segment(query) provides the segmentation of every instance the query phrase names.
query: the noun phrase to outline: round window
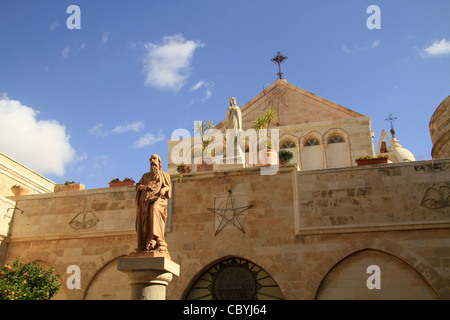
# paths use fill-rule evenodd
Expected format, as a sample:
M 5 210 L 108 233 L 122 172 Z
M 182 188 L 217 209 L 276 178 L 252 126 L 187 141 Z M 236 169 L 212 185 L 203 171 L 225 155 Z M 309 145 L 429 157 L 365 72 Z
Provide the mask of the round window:
M 188 300 L 262 300 L 278 300 L 285 299 L 279 287 L 272 277 L 267 272 L 257 265 L 244 259 L 236 258 L 228 258 L 216 264 L 209 268 L 200 275 L 188 291 L 185 297 Z

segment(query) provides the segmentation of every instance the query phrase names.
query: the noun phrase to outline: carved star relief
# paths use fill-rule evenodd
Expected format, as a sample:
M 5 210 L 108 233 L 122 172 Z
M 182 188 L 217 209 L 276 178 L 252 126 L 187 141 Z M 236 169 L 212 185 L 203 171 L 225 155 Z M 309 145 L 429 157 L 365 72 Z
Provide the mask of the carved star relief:
M 215 234 L 216 235 L 222 230 L 230 223 L 238 229 L 244 233 L 245 233 L 245 230 L 238 218 L 238 216 L 244 213 L 248 209 L 252 207 L 252 205 L 245 206 L 239 207 L 235 207 L 234 199 L 233 199 L 231 190 L 228 190 L 228 194 L 227 199 L 220 204 L 217 208 L 206 208 L 212 212 L 216 214 L 219 220 L 219 224 L 217 227 Z

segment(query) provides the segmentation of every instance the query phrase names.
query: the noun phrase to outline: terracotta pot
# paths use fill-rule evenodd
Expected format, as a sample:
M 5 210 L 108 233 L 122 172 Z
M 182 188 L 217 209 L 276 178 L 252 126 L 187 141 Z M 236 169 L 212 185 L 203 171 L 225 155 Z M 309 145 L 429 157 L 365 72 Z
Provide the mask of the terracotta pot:
M 204 162 L 201 163 L 203 164 L 197 164 L 197 170 L 195 171 L 199 172 L 208 171 L 212 171 L 214 168 L 214 164 L 208 164 Z
M 127 186 L 131 186 L 135 184 L 135 181 L 133 180 L 127 180 L 125 181 L 109 182 L 109 187 L 116 187 Z
M 259 160 L 260 166 L 265 166 L 276 165 L 279 163 L 279 159 L 278 154 L 276 151 L 272 150 L 261 150 L 259 153 Z
M 386 164 L 388 160 L 388 158 L 375 158 L 373 159 L 364 159 L 356 160 L 358 166 L 368 165 L 381 164 Z
M 14 194 L 16 196 L 24 195 L 29 193 L 29 189 L 25 187 L 19 186 L 21 187 L 12 187 L 11 190 Z
M 205 158 L 202 158 L 202 162 L 201 164 L 197 164 L 196 169 L 197 172 L 211 171 L 214 170 L 214 166 L 213 159 L 210 157 L 206 157 L 210 160 L 207 161 L 211 163 L 212 164 L 207 164 L 204 159 Z
M 54 192 L 69 191 L 84 190 L 85 188 L 85 186 L 83 184 L 79 183 L 71 183 L 73 184 L 63 185 L 65 184 L 57 185 L 54 188 Z
M 190 173 L 190 172 L 192 169 L 193 168 L 189 166 L 185 166 L 182 170 L 179 171 L 182 171 L 178 173 L 184 174 L 189 173 Z M 178 172 L 178 168 L 177 171 Z

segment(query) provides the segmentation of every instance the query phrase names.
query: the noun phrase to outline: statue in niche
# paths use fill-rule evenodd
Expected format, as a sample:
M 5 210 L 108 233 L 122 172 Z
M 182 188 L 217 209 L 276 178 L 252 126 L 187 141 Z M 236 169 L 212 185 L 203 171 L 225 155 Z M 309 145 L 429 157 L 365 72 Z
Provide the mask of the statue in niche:
M 168 200 L 171 196 L 171 187 L 170 176 L 162 170 L 162 163 L 161 158 L 155 154 L 150 157 L 150 172 L 145 173 L 136 185 L 136 192 L 137 212 L 135 225 L 138 237 L 138 248 L 134 251 L 139 252 L 148 252 L 152 251 L 161 252 L 168 252 L 164 236 L 165 232 L 165 224 L 167 216 L 167 208 Z
M 240 108 L 238 107 L 236 103 L 236 99 L 234 97 L 230 97 L 229 100 L 229 107 L 227 110 L 226 114 L 226 118 L 227 122 L 226 129 L 231 129 L 235 131 L 241 131 L 242 129 L 242 116 Z

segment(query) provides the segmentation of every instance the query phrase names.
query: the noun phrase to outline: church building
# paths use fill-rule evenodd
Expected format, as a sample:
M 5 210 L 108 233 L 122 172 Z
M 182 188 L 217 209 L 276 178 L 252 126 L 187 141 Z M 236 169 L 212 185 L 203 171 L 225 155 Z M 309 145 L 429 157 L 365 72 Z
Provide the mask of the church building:
M 239 99 L 229 98 L 230 111 L 224 103 L 224 120 L 211 129 L 214 139 L 190 137 L 168 141 L 169 162 L 166 167 L 173 183 L 166 224 L 166 240 L 171 259 L 180 265 L 180 274 L 167 286 L 167 299 L 262 300 L 367 299 L 450 299 L 450 218 L 449 214 L 450 168 L 448 136 L 449 96 L 436 111 L 439 115 L 430 120 L 432 140 L 440 145 L 433 147 L 433 161 L 419 161 L 392 135 L 383 130 L 379 141 L 374 141 L 370 118 L 291 84 L 281 77 L 241 107 Z M 136 215 L 135 186 L 72 190 L 59 189 L 45 178 L 2 154 L 0 160 L 1 201 L 1 263 L 9 262 L 18 256 L 52 266 L 63 276 L 61 290 L 54 299 L 130 299 L 130 288 L 126 275 L 117 270 L 118 260 L 136 248 L 135 219 Z M 78 265 L 81 271 L 80 289 L 70 289 L 66 286 L 67 266 Z M 29 185 L 30 193 L 23 195 L 13 195 L 5 184 Z M 257 127 L 257 119 L 272 114 L 271 121 Z M 275 158 L 260 162 L 270 151 L 275 151 Z M 230 139 L 227 130 L 243 133 Z M 211 156 L 212 162 L 203 163 L 202 156 Z M 261 137 L 271 137 L 261 145 Z M 376 160 L 382 163 L 363 163 Z M 282 161 L 287 153 L 289 161 Z

